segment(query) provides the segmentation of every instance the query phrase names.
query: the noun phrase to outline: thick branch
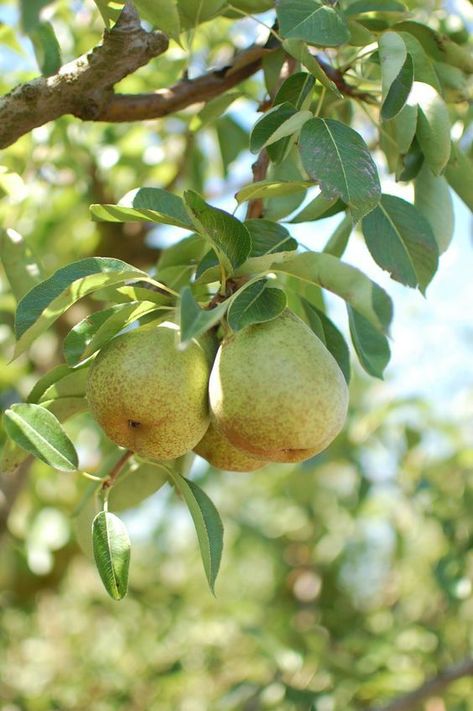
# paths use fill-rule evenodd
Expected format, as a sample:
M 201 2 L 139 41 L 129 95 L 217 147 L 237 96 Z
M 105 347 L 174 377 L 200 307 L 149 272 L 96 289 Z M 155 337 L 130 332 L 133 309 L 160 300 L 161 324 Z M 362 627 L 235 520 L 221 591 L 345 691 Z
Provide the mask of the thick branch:
M 91 52 L 63 66 L 56 75 L 48 77 L 40 77 L 17 87 L 0 99 L 0 148 L 5 148 L 33 129 L 66 114 L 73 114 L 83 119 L 96 119 L 102 112 L 113 93 L 113 85 L 167 50 L 168 38 L 162 32 L 147 32 L 140 25 L 139 18 L 131 6 L 126 6 L 113 30 L 104 32 L 103 43 Z
M 461 678 L 468 676 L 473 676 L 473 658 L 469 658 L 443 670 L 436 676 L 428 680 L 415 690 L 395 699 L 384 706 L 372 707 L 367 711 L 414 711 L 419 708 L 422 702 L 444 691 L 448 685 Z

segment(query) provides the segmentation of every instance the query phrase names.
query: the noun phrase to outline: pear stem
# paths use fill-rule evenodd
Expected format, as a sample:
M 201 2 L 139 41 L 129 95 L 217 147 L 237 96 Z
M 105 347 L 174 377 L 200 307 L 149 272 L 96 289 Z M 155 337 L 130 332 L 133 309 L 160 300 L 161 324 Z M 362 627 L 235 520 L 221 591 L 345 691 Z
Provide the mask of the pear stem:
M 129 450 L 126 450 L 113 467 L 109 474 L 103 481 L 101 488 L 104 493 L 113 486 L 122 469 L 126 462 L 130 459 L 133 454 L 133 452 Z

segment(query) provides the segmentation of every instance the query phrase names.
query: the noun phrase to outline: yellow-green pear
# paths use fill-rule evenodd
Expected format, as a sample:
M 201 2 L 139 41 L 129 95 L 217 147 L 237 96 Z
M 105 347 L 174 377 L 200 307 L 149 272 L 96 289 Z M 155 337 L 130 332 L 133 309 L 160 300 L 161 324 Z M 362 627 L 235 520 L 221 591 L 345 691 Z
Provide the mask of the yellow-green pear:
M 245 328 L 226 338 L 218 351 L 210 377 L 209 392 L 211 412 L 218 428 L 232 444 L 260 458 L 280 462 L 292 462 L 304 460 L 324 450 L 342 429 L 346 416 L 348 401 L 348 388 L 338 364 L 322 342 L 301 319 L 287 310 L 274 320 Z
M 208 429 L 203 438 L 194 449 L 194 452 L 205 459 L 213 466 L 219 469 L 236 472 L 251 472 L 266 466 L 269 462 L 256 459 L 250 454 L 233 446 L 225 436 L 211 422 Z
M 209 423 L 208 398 L 207 389 L 210 369 L 208 357 L 198 342 L 193 340 L 184 351 L 178 347 L 178 326 L 169 322 L 164 322 L 156 326 L 129 332 L 117 337 L 101 350 L 90 369 L 87 387 L 87 397 L 91 412 L 107 434 L 115 443 L 147 458 L 164 460 L 175 459 L 193 448 L 204 435 Z

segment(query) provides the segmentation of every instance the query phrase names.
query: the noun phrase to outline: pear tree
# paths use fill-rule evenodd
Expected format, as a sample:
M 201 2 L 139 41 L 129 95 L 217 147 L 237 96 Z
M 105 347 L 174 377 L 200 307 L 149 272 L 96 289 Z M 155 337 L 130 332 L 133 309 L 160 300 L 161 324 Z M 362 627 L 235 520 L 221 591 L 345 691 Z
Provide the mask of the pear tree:
M 193 479 L 191 469 L 196 453 L 217 469 L 248 473 L 274 462 L 299 462 L 323 452 L 344 427 L 353 360 L 373 378 L 382 378 L 390 357 L 389 336 L 394 310 L 389 293 L 343 256 L 349 244 L 362 239 L 375 265 L 396 281 L 425 295 L 453 235 L 452 192 L 473 207 L 473 166 L 471 150 L 471 41 L 440 10 L 429 16 L 426 3 L 358 0 L 173 0 L 161 3 L 98 0 L 85 10 L 104 34 L 101 40 L 88 35 L 73 57 L 62 58 L 60 38 L 74 18 L 68 2 L 19 3 L 19 31 L 32 41 L 39 68 L 9 88 L 4 78 L 0 103 L 0 147 L 6 150 L 0 188 L 11 195 L 22 179 L 17 147 L 30 140 L 37 171 L 47 137 L 64 149 L 64 175 L 68 170 L 67 147 L 75 144 L 94 190 L 89 202 L 88 227 L 104 236 L 101 251 L 79 245 L 79 259 L 61 259 L 53 266 L 34 253 L 25 220 L 18 220 L 17 210 L 5 213 L 1 260 L 15 302 L 13 359 L 30 357 L 39 339 L 52 332 L 61 335 L 62 359 L 37 378 L 23 402 L 12 403 L 3 414 L 2 476 L 12 480 L 34 457 L 56 469 L 88 479 L 77 513 L 107 592 L 118 601 L 127 591 L 130 539 L 113 503 L 119 489 L 131 507 L 169 482 L 186 503 L 195 525 L 207 579 L 213 591 L 222 553 L 224 527 L 214 504 Z M 108 451 L 107 466 L 85 471 L 67 428 L 69 419 L 87 412 Z M 102 186 L 91 160 L 97 140 L 110 148 L 101 165 L 114 171 L 113 194 Z M 334 295 L 346 308 L 346 322 L 333 321 L 326 303 Z M 127 155 L 139 150 L 140 170 L 130 172 Z M 70 313 L 83 314 L 64 331 L 59 328 Z M 298 242 L 302 224 L 316 247 Z M 153 250 L 155 235 L 166 235 L 167 242 Z M 143 146 L 134 147 L 135 128 L 140 127 Z M 337 221 L 331 234 L 320 244 L 332 217 Z M 135 235 L 139 249 L 123 254 Z M 13 34 L 4 36 L 11 52 L 16 48 Z M 216 163 L 222 192 L 214 191 Z M 123 155 L 113 154 L 115 138 Z

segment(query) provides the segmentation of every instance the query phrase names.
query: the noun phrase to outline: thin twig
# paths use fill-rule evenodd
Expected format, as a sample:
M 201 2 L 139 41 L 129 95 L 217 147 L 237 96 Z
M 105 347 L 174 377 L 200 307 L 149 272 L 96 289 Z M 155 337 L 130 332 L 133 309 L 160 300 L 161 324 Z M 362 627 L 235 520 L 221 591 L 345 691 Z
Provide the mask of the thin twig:
M 104 492 L 109 489 L 113 486 L 121 471 L 126 462 L 133 456 L 133 452 L 129 450 L 126 450 L 116 463 L 112 469 L 109 474 L 103 481 L 101 488 Z

